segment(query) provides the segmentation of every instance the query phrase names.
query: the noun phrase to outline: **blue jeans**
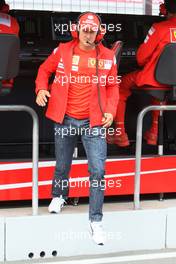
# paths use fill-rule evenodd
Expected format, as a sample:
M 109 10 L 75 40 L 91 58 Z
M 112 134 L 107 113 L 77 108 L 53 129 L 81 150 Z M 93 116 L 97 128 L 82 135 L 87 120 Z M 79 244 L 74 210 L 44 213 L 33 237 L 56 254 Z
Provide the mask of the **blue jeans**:
M 90 187 L 89 192 L 89 220 L 93 222 L 94 221 L 101 221 L 103 216 L 102 211 L 104 196 L 105 183 L 104 180 L 105 166 L 105 162 L 107 155 L 107 145 L 105 135 L 105 129 L 100 126 L 89 128 L 89 119 L 78 120 L 70 117 L 66 115 L 62 124 L 55 123 L 55 144 L 56 166 L 53 180 L 52 185 L 52 197 L 59 197 L 61 194 L 65 200 L 68 196 L 69 188 L 69 182 L 68 177 L 71 166 L 74 149 L 76 145 L 79 134 L 80 136 L 87 156 L 88 162 L 88 169 L 90 174 L 89 183 L 88 181 Z

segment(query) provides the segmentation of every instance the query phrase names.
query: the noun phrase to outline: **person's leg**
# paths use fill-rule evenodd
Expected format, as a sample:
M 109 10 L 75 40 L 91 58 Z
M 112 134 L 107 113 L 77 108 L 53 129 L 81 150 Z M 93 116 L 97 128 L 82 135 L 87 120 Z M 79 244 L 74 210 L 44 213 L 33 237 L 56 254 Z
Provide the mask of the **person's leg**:
M 144 137 L 147 142 L 147 144 L 153 145 L 157 145 L 158 135 L 158 120 L 160 112 L 155 110 L 156 111 L 152 111 L 152 123 L 150 129 L 145 132 Z M 152 105 L 165 105 L 166 103 L 167 102 L 162 102 L 154 98 L 152 98 Z
M 92 222 L 100 222 L 102 219 L 103 213 L 102 215 L 102 210 L 104 198 L 104 194 L 105 184 L 104 180 L 105 166 L 105 162 L 107 155 L 107 145 L 105 135 L 106 130 L 104 128 L 100 127 L 89 128 L 89 133 L 86 129 L 86 133 L 83 134 L 81 138 L 85 149 L 88 160 L 88 164 L 90 176 L 90 185 L 89 208 L 89 220 Z
M 68 119 L 70 118 L 65 118 L 63 124 L 55 124 L 55 148 L 56 164 L 55 171 L 52 183 L 52 196 L 55 197 L 59 197 L 62 195 L 63 198 L 67 198 L 69 189 L 69 184 L 68 177 L 71 166 L 74 149 L 77 141 L 76 128 L 71 132 L 72 126 L 72 122 Z
M 124 147 L 129 145 L 129 142 L 128 137 L 125 131 L 125 116 L 126 106 L 126 102 L 129 96 L 131 95 L 132 91 L 132 87 L 136 86 L 136 78 L 138 71 L 134 71 L 136 72 L 132 72 L 123 76 L 122 81 L 120 84 L 119 91 L 119 101 L 117 109 L 116 116 L 114 120 L 115 124 L 115 128 L 117 132 L 117 134 L 115 134 L 114 141 L 114 143 L 118 145 L 119 146 Z M 120 130 L 121 134 L 119 136 L 119 132 Z

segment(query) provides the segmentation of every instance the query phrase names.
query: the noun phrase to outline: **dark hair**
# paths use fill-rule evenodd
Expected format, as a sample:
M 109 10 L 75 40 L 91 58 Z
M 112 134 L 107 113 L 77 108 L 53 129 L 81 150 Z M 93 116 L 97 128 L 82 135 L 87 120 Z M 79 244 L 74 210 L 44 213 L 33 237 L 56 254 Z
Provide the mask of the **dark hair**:
M 165 6 L 168 12 L 174 14 L 176 13 L 176 0 L 165 0 Z
M 1 8 L 5 5 L 5 1 L 4 0 L 0 0 L 0 9 L 3 9 Z

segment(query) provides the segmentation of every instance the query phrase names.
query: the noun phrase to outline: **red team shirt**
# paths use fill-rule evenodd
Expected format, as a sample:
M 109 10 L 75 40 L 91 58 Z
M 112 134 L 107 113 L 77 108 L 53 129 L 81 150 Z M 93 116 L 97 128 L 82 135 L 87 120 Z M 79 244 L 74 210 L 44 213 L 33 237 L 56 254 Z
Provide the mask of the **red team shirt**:
M 138 72 L 136 82 L 137 86 L 150 85 L 156 87 L 161 87 L 162 85 L 158 83 L 155 79 L 155 73 L 154 75 L 156 65 L 159 57 L 166 44 L 171 43 L 176 43 L 176 17 L 172 17 L 167 20 L 162 22 L 161 22 L 153 24 L 153 25 L 149 31 L 144 42 L 139 48 L 137 52 L 137 61 L 139 65 L 143 67 L 143 69 Z M 162 86 L 165 87 L 165 85 Z
M 85 51 L 80 49 L 78 45 L 74 48 L 74 50 L 72 60 L 72 66 L 70 82 L 68 93 L 68 99 L 67 103 L 66 114 L 74 118 L 78 119 L 82 119 L 89 118 L 89 107 L 91 95 L 92 81 L 93 75 L 94 77 L 96 73 L 95 66 L 96 56 L 96 52 L 95 50 Z

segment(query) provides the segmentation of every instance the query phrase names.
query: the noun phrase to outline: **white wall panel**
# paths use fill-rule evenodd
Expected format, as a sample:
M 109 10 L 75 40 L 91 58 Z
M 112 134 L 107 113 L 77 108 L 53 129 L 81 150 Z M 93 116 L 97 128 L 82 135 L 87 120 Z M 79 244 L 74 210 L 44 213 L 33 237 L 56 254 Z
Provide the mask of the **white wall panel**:
M 11 9 L 18 9 L 41 10 L 61 11 L 76 12 L 80 12 L 89 10 L 91 11 L 105 13 L 110 13 L 133 14 L 143 14 L 144 10 L 144 6 L 145 0 L 10 0 L 6 2 L 10 4 Z M 153 12 L 154 14 L 158 14 L 159 4 L 160 0 L 153 0 Z M 148 0 L 149 1 L 152 5 L 152 0 Z

